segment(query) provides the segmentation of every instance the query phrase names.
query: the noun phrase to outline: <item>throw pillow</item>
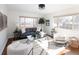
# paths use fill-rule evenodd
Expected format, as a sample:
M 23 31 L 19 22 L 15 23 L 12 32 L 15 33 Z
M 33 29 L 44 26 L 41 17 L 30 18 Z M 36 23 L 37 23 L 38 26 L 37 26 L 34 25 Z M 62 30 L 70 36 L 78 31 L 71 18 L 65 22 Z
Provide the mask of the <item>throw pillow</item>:
M 25 31 L 26 33 L 25 28 L 23 28 L 21 29 L 22 33 L 25 33 Z

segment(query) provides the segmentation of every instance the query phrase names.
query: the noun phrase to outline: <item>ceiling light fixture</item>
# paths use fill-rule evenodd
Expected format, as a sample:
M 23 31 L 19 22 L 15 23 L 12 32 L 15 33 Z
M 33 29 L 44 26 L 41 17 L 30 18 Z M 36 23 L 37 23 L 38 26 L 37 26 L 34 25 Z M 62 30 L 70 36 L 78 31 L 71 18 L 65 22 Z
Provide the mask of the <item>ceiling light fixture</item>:
M 40 4 L 38 5 L 39 9 L 44 9 L 45 8 L 45 4 Z

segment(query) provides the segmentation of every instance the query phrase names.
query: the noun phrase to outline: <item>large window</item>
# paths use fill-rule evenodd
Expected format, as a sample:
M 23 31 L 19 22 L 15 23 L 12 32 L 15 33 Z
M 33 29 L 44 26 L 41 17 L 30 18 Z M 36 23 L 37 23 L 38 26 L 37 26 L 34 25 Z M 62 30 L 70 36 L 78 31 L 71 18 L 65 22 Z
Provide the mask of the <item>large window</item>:
M 20 16 L 18 21 L 17 24 L 19 27 L 23 28 L 23 27 L 27 28 L 32 27 L 37 27 L 37 22 L 38 18 L 34 17 L 28 17 Z
M 56 17 L 55 20 L 54 20 L 58 27 L 66 29 L 79 29 L 79 15 L 75 15 L 71 16 L 66 16 L 60 17 Z

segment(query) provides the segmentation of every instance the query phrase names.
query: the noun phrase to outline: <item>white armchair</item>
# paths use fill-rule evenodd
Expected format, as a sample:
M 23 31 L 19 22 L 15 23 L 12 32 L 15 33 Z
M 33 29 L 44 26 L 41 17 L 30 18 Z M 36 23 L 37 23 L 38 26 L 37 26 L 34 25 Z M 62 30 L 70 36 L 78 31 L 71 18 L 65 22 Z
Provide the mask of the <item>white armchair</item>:
M 67 42 L 65 39 L 65 37 L 58 36 L 60 37 L 55 37 L 54 40 L 55 43 L 63 44 Z

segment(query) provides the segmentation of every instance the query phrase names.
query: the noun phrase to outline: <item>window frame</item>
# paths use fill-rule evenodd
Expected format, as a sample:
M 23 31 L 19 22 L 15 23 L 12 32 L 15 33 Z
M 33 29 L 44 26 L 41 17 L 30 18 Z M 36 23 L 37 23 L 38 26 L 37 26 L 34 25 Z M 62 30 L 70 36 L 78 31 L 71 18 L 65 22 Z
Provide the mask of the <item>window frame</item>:
M 18 25 L 21 29 L 21 25 L 20 22 L 21 20 L 19 19 L 24 18 L 24 22 L 26 22 L 25 19 L 28 18 L 32 18 L 33 20 L 33 26 L 31 27 L 34 27 L 35 18 L 37 21 L 39 17 L 35 17 L 23 16 L 19 16 Z M 23 26 L 26 27 L 26 25 Z

